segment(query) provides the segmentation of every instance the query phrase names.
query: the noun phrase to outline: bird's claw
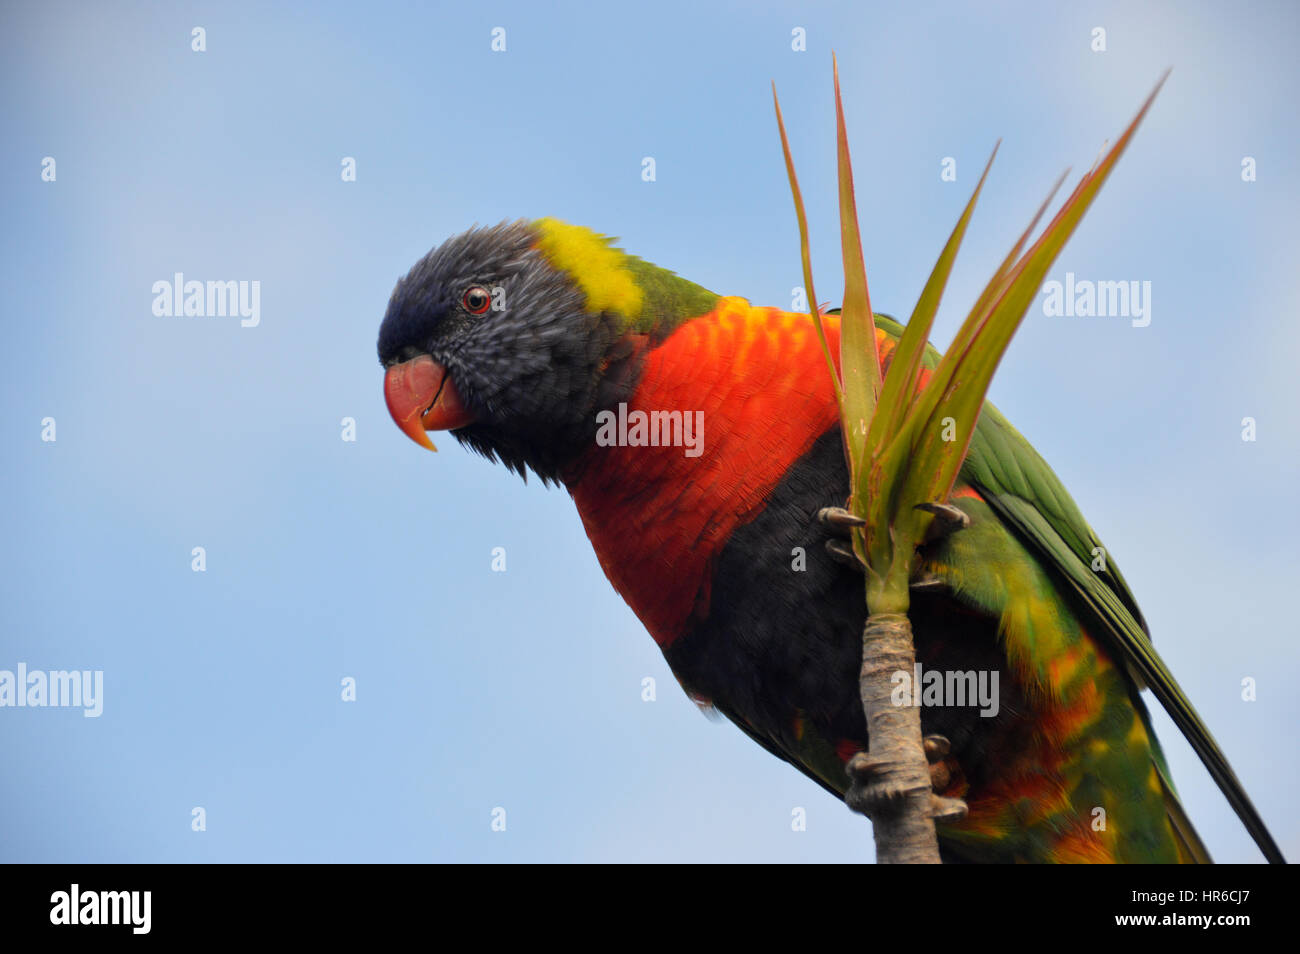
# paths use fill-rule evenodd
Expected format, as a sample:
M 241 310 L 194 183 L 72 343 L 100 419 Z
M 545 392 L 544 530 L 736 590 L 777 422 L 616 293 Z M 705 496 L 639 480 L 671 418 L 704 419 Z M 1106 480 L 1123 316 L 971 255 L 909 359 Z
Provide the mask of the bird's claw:
M 846 764 L 846 771 L 852 782 L 845 796 L 845 802 L 851 810 L 871 817 L 898 809 L 907 789 L 886 774 L 887 764 L 875 758 L 868 752 L 862 751 L 854 754 Z
M 924 502 L 915 505 L 915 509 L 930 513 L 934 517 L 926 533 L 926 543 L 948 536 L 952 533 L 970 526 L 971 521 L 969 516 L 962 510 L 950 504 L 934 502 Z
M 816 522 L 832 535 L 825 543 L 825 548 L 833 559 L 860 572 L 866 568 L 846 541 L 851 540 L 852 530 L 866 526 L 867 521 L 843 507 L 827 506 L 819 509 L 815 516 Z M 970 517 L 962 510 L 949 504 L 928 502 L 915 505 L 917 509 L 930 513 L 934 517 L 926 532 L 925 543 L 930 543 L 971 525 Z M 938 578 L 927 574 L 912 581 L 909 585 L 914 592 L 927 592 L 943 589 L 948 585 Z
M 832 530 L 839 531 L 843 536 L 848 536 L 852 529 L 866 526 L 866 520 L 854 514 L 846 508 L 840 507 L 823 507 L 818 511 L 816 516 L 819 523 Z
M 941 578 L 928 574 L 923 574 L 910 582 L 909 586 L 912 592 L 929 592 L 946 589 L 947 585 Z
M 889 776 L 887 763 L 872 756 L 870 752 L 862 751 L 853 755 L 846 764 L 846 772 L 852 781 L 844 800 L 850 809 L 868 816 L 897 809 L 907 790 L 905 786 Z M 931 734 L 922 740 L 930 770 L 931 788 L 931 817 L 938 821 L 956 821 L 967 814 L 966 802 L 958 798 L 945 797 L 938 794 L 949 786 L 952 776 L 946 760 L 951 752 L 951 743 L 943 735 Z
M 951 753 L 951 744 L 948 738 L 939 734 L 931 734 L 923 737 L 923 747 L 929 764 L 932 788 L 931 801 L 931 817 L 938 821 L 955 821 L 965 817 L 968 809 L 964 799 L 943 796 L 937 793 L 947 790 L 952 780 L 952 774 L 946 760 Z
M 947 788 L 951 781 L 951 773 L 946 763 L 947 758 L 951 751 L 951 743 L 945 736 L 937 734 L 931 734 L 923 737 L 923 747 L 930 769 L 932 787 L 935 793 L 943 791 Z
M 962 510 L 949 504 L 932 502 L 916 504 L 914 508 L 932 514 L 933 518 L 926 530 L 923 545 L 929 545 L 971 525 L 970 517 Z M 922 572 L 908 584 L 913 593 L 929 593 L 948 589 L 948 583 L 928 572 Z
M 923 747 L 928 761 L 932 764 L 947 757 L 951 751 L 951 743 L 945 736 L 938 734 L 931 734 L 923 737 Z
M 962 799 L 945 797 L 931 794 L 931 817 L 937 822 L 948 822 L 957 821 L 965 817 L 968 812 L 968 806 Z
M 818 510 L 816 514 L 816 522 L 832 535 L 825 542 L 825 547 L 828 553 L 834 560 L 859 572 L 865 572 L 865 566 L 854 552 L 850 542 L 853 529 L 865 526 L 866 521 L 845 508 L 829 506 Z
M 829 555 L 838 562 L 862 572 L 866 569 L 853 550 L 852 545 L 837 539 L 830 539 L 825 542 L 825 548 Z

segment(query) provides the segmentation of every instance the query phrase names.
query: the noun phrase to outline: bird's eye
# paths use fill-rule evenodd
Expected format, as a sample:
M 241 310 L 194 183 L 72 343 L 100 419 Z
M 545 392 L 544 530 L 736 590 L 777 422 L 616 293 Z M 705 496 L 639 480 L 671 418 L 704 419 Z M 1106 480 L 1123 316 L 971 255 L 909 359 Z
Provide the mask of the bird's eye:
M 491 296 L 487 289 L 481 286 L 472 286 L 464 292 L 462 300 L 464 308 L 473 315 L 482 315 L 489 309 L 491 302 Z

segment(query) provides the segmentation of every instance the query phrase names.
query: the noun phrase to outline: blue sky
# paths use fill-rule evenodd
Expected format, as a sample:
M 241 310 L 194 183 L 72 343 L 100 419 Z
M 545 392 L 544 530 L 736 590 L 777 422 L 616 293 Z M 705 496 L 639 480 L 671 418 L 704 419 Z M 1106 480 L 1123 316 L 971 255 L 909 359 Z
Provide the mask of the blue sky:
M 0 709 L 0 858 L 7 861 L 868 860 L 870 827 L 726 724 L 706 721 L 679 690 L 651 639 L 604 579 L 569 499 L 470 455 L 445 436 L 434 458 L 400 435 L 385 412 L 374 340 L 394 280 L 431 247 L 472 224 L 551 214 L 620 236 L 626 248 L 714 290 L 788 308 L 800 279 L 796 235 L 771 108 L 769 81 L 777 81 L 809 205 L 820 296 L 838 300 L 830 50 L 839 52 L 872 297 L 877 310 L 906 316 L 995 139 L 1004 140 L 934 331 L 941 347 L 1061 169 L 1082 170 L 1126 124 L 1165 66 L 1174 70 L 1144 127 L 1050 276 L 1152 282 L 1152 324 L 1029 315 L 993 385 L 992 398 L 1058 471 L 1132 584 L 1160 647 L 1290 856 L 1300 856 L 1300 821 L 1291 808 L 1300 667 L 1294 611 L 1300 430 L 1296 415 L 1298 210 L 1296 8 L 1287 3 L 1227 4 L 913 4 L 395 5 L 101 4 L 7 4 L 0 14 L 4 317 L 0 564 L 0 668 L 104 670 L 104 715 L 57 709 Z M 1260 858 L 1195 756 L 1161 713 L 1156 721 L 1187 809 L 1218 860 Z M 261 323 L 155 317 L 151 286 L 179 271 L 194 279 L 260 281 Z M 491 572 L 492 547 L 506 548 L 507 572 Z M 957 182 L 940 181 L 943 157 L 957 160 Z M 356 158 L 357 181 L 341 182 L 340 161 Z M 342 678 L 356 679 L 357 701 L 340 701 Z M 641 701 L 643 678 L 657 679 L 657 702 Z M 193 547 L 206 548 L 207 571 L 191 571 Z M 807 831 L 791 831 L 793 808 L 807 809 Z M 1095 26 L 1106 28 L 1106 52 L 1089 49 Z M 206 809 L 207 831 L 191 831 L 193 807 Z M 644 156 L 655 157 L 657 181 L 641 181 Z M 1244 156 L 1256 159 L 1257 181 L 1241 181 Z M 506 29 L 506 51 L 491 51 L 492 28 Z M 43 418 L 56 419 L 57 441 L 41 441 Z M 791 50 L 793 28 L 806 29 L 807 51 Z M 356 441 L 341 440 L 342 418 L 356 419 Z M 193 27 L 206 30 L 206 52 L 191 50 Z M 1245 677 L 1257 680 L 1257 701 L 1240 698 Z M 1248 415 L 1259 439 L 1240 439 Z

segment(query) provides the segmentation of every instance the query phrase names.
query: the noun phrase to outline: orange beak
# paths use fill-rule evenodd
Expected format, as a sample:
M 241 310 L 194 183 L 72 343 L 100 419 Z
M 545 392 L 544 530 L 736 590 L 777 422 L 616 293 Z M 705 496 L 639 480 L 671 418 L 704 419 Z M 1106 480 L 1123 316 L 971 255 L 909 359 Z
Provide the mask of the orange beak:
M 390 413 L 399 428 L 414 441 L 432 451 L 437 450 L 425 431 L 460 428 L 472 422 L 475 417 L 464 406 L 448 371 L 426 354 L 391 367 L 386 373 L 384 385 L 385 400 Z

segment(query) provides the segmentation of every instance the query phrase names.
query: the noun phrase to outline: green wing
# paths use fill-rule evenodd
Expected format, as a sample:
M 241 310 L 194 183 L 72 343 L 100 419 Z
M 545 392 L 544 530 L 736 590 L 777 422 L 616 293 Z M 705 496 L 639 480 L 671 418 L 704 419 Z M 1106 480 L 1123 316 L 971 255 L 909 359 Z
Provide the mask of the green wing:
M 1280 851 L 1218 745 L 1154 647 L 1134 597 L 1110 555 L 1106 553 L 1103 571 L 1093 571 L 1094 551 L 1103 546 L 1055 474 L 1032 447 L 990 403 L 981 412 L 961 476 L 977 488 L 1000 517 L 1054 568 L 1091 612 L 1092 621 L 1139 687 L 1149 687 L 1191 744 L 1267 859 L 1274 863 L 1285 863 Z M 1190 831 L 1168 783 L 1168 771 L 1161 764 L 1161 774 L 1176 810 L 1170 817 Z M 891 335 L 901 334 L 902 325 L 878 314 L 876 323 Z M 929 348 L 928 358 L 937 361 L 938 353 Z

